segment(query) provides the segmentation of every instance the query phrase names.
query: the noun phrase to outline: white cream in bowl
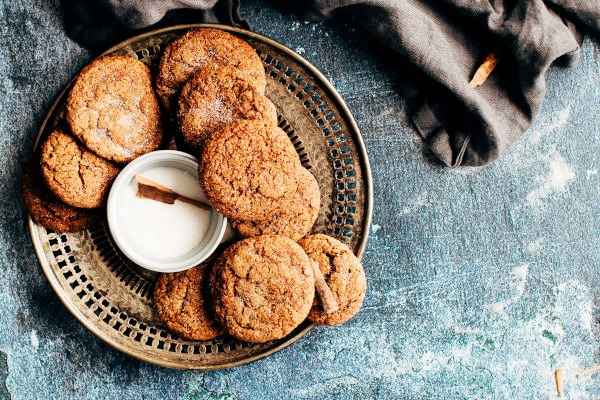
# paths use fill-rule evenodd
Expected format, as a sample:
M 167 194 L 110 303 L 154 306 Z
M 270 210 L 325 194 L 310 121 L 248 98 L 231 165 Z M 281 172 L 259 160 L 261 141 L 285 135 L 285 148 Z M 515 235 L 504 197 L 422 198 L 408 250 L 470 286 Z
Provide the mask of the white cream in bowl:
M 187 203 L 176 200 L 174 204 L 167 204 L 154 200 L 138 197 L 135 176 L 140 175 L 167 187 L 184 196 L 208 203 L 198 180 L 198 164 L 194 157 L 186 153 L 169 150 L 163 150 L 149 153 L 133 161 L 124 168 L 115 180 L 109 194 L 107 209 L 108 223 L 114 241 L 124 254 L 138 265 L 151 270 L 161 272 L 176 272 L 198 265 L 212 254 L 222 240 L 227 226 L 227 219 L 213 210 L 208 211 Z

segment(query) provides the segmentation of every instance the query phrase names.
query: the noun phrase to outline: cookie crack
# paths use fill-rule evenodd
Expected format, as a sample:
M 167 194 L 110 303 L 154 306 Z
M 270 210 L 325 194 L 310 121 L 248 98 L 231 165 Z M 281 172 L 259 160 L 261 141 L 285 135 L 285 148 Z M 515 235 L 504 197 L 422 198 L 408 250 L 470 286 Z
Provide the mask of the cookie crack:
M 184 290 L 182 298 L 184 298 L 183 299 L 175 314 L 176 316 L 180 316 L 182 314 L 186 304 L 187 304 L 188 300 L 187 299 L 188 297 L 189 285 L 186 281 L 186 283 L 184 286 Z
M 82 165 L 81 160 L 78 164 L 78 175 L 81 185 L 82 188 L 85 193 L 86 189 L 86 184 L 84 176 L 84 174 L 82 171 L 83 166 Z
M 329 268 L 326 274 L 324 274 L 324 277 L 326 281 L 330 281 L 329 280 L 331 276 L 335 271 L 335 258 L 338 257 L 327 252 L 323 254 L 327 257 L 328 261 Z

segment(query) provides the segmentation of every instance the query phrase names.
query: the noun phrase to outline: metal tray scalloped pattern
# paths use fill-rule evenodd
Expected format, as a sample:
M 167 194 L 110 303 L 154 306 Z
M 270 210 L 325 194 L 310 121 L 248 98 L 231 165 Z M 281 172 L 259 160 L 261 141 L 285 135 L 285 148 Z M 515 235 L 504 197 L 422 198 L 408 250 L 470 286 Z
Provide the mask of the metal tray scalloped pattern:
M 187 341 L 164 329 L 154 315 L 152 307 L 152 290 L 156 275 L 137 266 L 122 255 L 113 243 L 105 221 L 84 232 L 65 234 L 48 231 L 29 220 L 30 233 L 43 270 L 62 302 L 88 329 L 112 346 L 136 358 L 167 367 L 193 369 L 219 369 L 244 364 L 268 355 L 296 341 L 312 327 L 307 321 L 284 339 L 260 345 L 240 342 L 228 337 L 202 342 Z M 314 230 L 334 236 L 347 243 L 361 256 L 366 245 L 371 215 L 372 196 L 371 179 L 367 156 L 356 124 L 340 97 L 322 75 L 312 66 L 291 50 L 261 35 L 224 26 L 217 26 L 240 36 L 254 46 L 263 61 L 268 78 L 267 94 L 277 107 L 279 126 L 288 134 L 298 153 L 303 165 L 316 176 L 322 192 L 322 205 Z M 105 53 L 131 54 L 155 69 L 163 47 L 188 29 L 207 25 L 185 25 L 159 30 L 135 37 L 114 47 Z M 35 146 L 54 126 L 62 124 L 66 88 L 52 106 L 38 134 Z

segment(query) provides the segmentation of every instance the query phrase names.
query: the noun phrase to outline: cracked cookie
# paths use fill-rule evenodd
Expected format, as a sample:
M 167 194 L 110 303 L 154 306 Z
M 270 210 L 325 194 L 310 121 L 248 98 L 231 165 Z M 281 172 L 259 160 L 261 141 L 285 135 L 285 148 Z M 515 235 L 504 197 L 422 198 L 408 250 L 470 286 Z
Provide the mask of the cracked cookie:
M 320 191 L 319 186 L 315 178 L 308 170 L 302 168 L 298 171 L 299 177 L 297 191 L 289 196 L 281 200 L 282 204 L 276 212 L 267 219 L 262 221 L 234 221 L 233 225 L 240 234 L 244 237 L 249 237 L 267 234 L 276 234 L 285 236 L 294 240 L 298 240 L 310 232 L 317 218 L 320 207 Z
M 98 214 L 90 210 L 79 209 L 68 206 L 60 202 L 51 195 L 46 188 L 40 175 L 38 163 L 30 162 L 25 167 L 22 178 L 21 193 L 24 205 L 33 221 L 43 226 L 47 229 L 57 232 L 73 232 L 80 231 L 89 227 L 97 218 Z
M 262 343 L 285 337 L 304 321 L 312 305 L 315 292 L 315 284 L 311 261 L 299 245 L 290 239 L 282 236 L 266 235 L 243 240 L 229 247 L 216 262 L 212 284 L 215 312 L 221 324 L 230 335 L 247 342 Z
M 321 234 L 315 234 L 302 239 L 299 243 L 311 259 L 317 263 L 337 301 L 339 308 L 336 312 L 328 314 L 324 313 L 320 302 L 316 297 L 308 318 L 317 324 L 332 325 L 338 325 L 344 323 L 357 314 L 361 307 L 365 296 L 367 285 L 365 273 L 361 263 L 348 246 L 334 238 Z
M 209 266 L 201 265 L 182 272 L 161 274 L 156 283 L 154 291 L 154 305 L 159 317 L 168 329 L 188 339 L 205 341 L 213 339 L 223 333 L 209 311 L 207 298 L 208 290 L 208 280 Z
M 189 147 L 195 151 L 199 151 L 207 138 L 235 120 L 244 119 L 249 120 L 262 119 L 273 126 L 277 125 L 277 114 L 274 104 L 268 99 L 257 91 L 247 73 L 234 66 L 209 65 L 197 71 L 193 76 L 182 88 L 178 103 L 178 119 L 180 131 L 184 140 Z
M 240 120 L 229 125 L 215 134 L 206 142 L 203 150 L 200 171 L 200 180 L 209 201 L 217 211 L 234 220 L 251 221 L 263 220 L 267 218 L 281 206 L 280 200 L 296 192 L 301 164 L 293 145 L 285 133 L 279 128 L 275 128 L 260 120 Z
M 55 130 L 48 136 L 41 149 L 41 163 L 42 175 L 47 186 L 60 200 L 71 206 L 81 208 L 97 208 L 103 205 L 111 184 L 120 170 L 108 161 L 96 155 L 84 147 L 69 135 L 59 130 Z
M 245 41 L 229 33 L 218 29 L 200 28 L 188 32 L 167 46 L 161 58 L 156 83 L 156 89 L 162 103 L 167 110 L 172 110 L 178 94 L 183 84 L 199 69 L 209 64 L 228 65 L 235 67 L 247 73 L 249 78 L 249 83 L 253 85 L 260 95 L 265 93 L 266 79 L 264 68 L 256 51 Z
M 158 101 L 152 87 L 152 81 L 149 68 L 143 63 L 130 56 L 104 56 L 92 62 L 79 73 L 70 91 L 66 106 L 66 118 L 71 130 L 91 151 L 104 158 L 119 163 L 126 163 L 143 154 L 157 149 L 162 141 L 163 133 Z

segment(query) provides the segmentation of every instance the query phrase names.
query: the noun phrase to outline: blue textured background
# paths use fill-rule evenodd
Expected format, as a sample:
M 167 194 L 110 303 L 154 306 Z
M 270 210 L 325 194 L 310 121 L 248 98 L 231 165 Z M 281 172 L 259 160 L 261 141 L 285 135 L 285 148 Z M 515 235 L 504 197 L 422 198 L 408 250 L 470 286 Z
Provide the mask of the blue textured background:
M 257 1 L 245 1 L 243 13 L 256 30 L 287 44 L 323 70 L 351 107 L 365 138 L 374 174 L 375 201 L 374 226 L 364 262 L 369 281 L 369 290 L 363 310 L 351 323 L 335 329 L 316 329 L 295 346 L 249 366 L 213 373 L 178 372 L 143 364 L 114 351 L 92 336 L 64 309 L 42 276 L 25 229 L 24 216 L 18 197 L 20 163 L 30 155 L 31 139 L 52 99 L 72 75 L 88 60 L 89 54 L 64 35 L 57 1 L 0 0 L 0 149 L 1 221 L 0 242 L 0 398 L 31 399 L 142 399 L 301 399 L 554 398 L 553 369 L 566 368 L 566 398 L 580 399 L 600 397 L 600 386 L 596 377 L 578 376 L 575 371 L 598 362 L 597 300 L 600 281 L 599 199 L 600 47 L 586 40 L 578 67 L 550 72 L 547 99 L 533 128 L 500 160 L 486 169 L 448 170 L 426 162 L 419 140 L 405 118 L 405 104 L 394 88 L 403 73 L 381 63 L 369 50 L 369 44 L 349 26 L 329 23 L 310 23 L 280 13 Z

